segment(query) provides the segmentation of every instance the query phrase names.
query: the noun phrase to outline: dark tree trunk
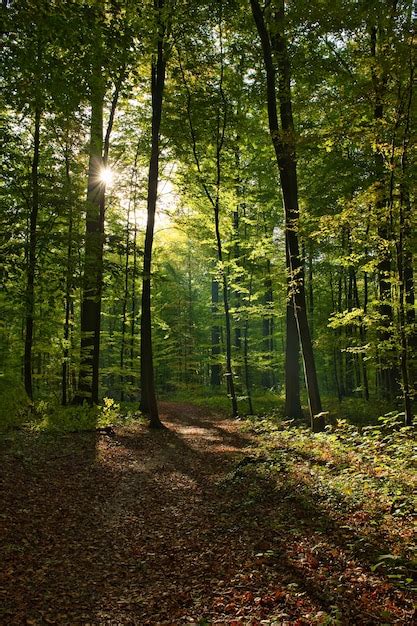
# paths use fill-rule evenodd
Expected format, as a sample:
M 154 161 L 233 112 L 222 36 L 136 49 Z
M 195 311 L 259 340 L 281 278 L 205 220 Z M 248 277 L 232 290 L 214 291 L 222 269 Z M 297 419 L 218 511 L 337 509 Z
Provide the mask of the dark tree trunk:
M 124 288 L 122 304 L 122 317 L 121 334 L 120 357 L 120 398 L 123 402 L 125 398 L 124 386 L 125 378 L 124 374 L 125 358 L 126 326 L 127 328 L 127 309 L 129 293 L 129 266 L 130 244 L 130 203 L 129 205 L 126 220 L 125 245 L 124 281 Z
M 137 265 L 137 234 L 136 211 L 136 195 L 135 193 L 134 206 L 134 223 L 133 240 L 132 244 L 133 248 L 133 264 L 132 268 L 131 297 L 131 318 L 130 341 L 130 357 L 131 379 L 132 391 L 136 393 L 136 383 L 137 381 L 135 373 L 135 363 L 134 365 L 135 353 L 136 327 L 136 313 L 137 309 L 136 302 L 137 298 L 136 293 Z
M 290 82 L 290 65 L 284 31 L 284 0 L 278 1 L 279 9 L 274 16 L 274 27 L 272 37 L 268 31 L 258 0 L 251 0 L 252 11 L 261 41 L 267 78 L 267 101 L 270 133 L 279 170 L 284 203 L 288 268 L 291 281 L 292 298 L 295 311 L 295 316 L 301 347 L 310 412 L 311 426 L 314 431 L 323 430 L 325 425 L 320 396 L 318 382 L 307 314 L 303 265 L 300 255 L 298 236 L 298 219 L 299 215 L 296 161 Z M 275 72 L 272 49 L 276 59 L 279 77 L 279 98 L 282 133 L 280 133 L 278 122 L 276 89 L 275 84 Z
M 235 287 L 234 285 L 233 294 L 235 311 L 234 320 L 234 337 L 233 344 L 234 352 L 237 358 L 237 363 L 235 367 L 236 380 L 240 382 L 242 370 L 240 363 L 241 359 L 242 343 L 241 310 L 241 280 L 240 269 L 241 265 L 240 236 L 240 217 L 241 211 L 245 212 L 245 206 L 242 201 L 243 195 L 243 189 L 241 177 L 241 159 L 239 142 L 240 138 L 238 134 L 236 137 L 235 158 L 236 178 L 235 182 L 236 198 L 236 205 L 233 212 L 233 256 L 235 265 L 238 271 L 234 279 Z M 238 100 L 237 115 L 239 115 L 240 108 L 240 100 Z M 246 223 L 245 225 L 245 236 L 246 234 Z
M 144 249 L 144 256 L 141 310 L 141 349 L 140 353 L 141 371 L 141 396 L 140 409 L 149 419 L 150 428 L 161 428 L 162 424 L 159 418 L 155 387 L 153 359 L 151 310 L 151 275 L 152 253 L 157 195 L 159 172 L 160 140 L 160 129 L 161 123 L 166 64 L 164 56 L 164 30 L 161 23 L 161 14 L 163 7 L 163 0 L 155 0 L 154 6 L 158 13 L 159 38 L 157 44 L 157 59 L 152 64 L 151 88 L 152 96 L 152 131 L 151 152 L 148 179 L 147 212 L 147 220 Z
M 237 418 L 238 411 L 233 372 L 232 365 L 232 349 L 231 326 L 228 292 L 228 285 L 227 276 L 223 266 L 223 258 L 219 218 L 219 196 L 217 195 L 214 209 L 215 219 L 215 228 L 218 260 L 222 268 L 222 282 L 223 300 L 225 319 L 226 345 L 226 376 L 228 395 L 229 393 L 232 405 L 232 416 Z M 220 156 L 218 151 L 218 165 Z
M 32 157 L 31 178 L 32 194 L 29 221 L 29 231 L 27 265 L 26 302 L 25 332 L 24 355 L 24 384 L 26 392 L 30 399 L 33 400 L 32 363 L 32 354 L 35 304 L 34 299 L 34 292 L 36 261 L 37 233 L 37 220 L 39 208 L 39 168 L 40 146 L 40 132 L 41 112 L 40 108 L 36 108 L 35 113 L 33 159 Z
M 211 309 L 212 315 L 211 340 L 211 354 L 210 377 L 210 385 L 214 387 L 219 387 L 221 382 L 221 367 L 219 362 L 220 350 L 220 328 L 218 322 L 219 285 L 216 279 L 212 277 L 211 286 Z
M 273 367 L 273 361 L 274 343 L 273 334 L 274 330 L 273 305 L 273 294 L 271 274 L 271 265 L 269 260 L 267 260 L 266 267 L 265 288 L 264 299 L 264 304 L 267 310 L 263 315 L 262 324 L 263 349 L 265 361 L 265 367 L 262 373 L 261 384 L 264 389 L 269 389 L 273 387 L 275 383 L 275 377 Z
M 73 255 L 73 203 L 71 191 L 70 169 L 69 158 L 69 146 L 67 145 L 65 149 L 65 171 L 67 192 L 68 204 L 68 222 L 67 245 L 67 263 L 65 281 L 65 310 L 64 333 L 64 344 L 62 370 L 62 404 L 64 407 L 68 403 L 69 397 L 68 391 L 69 383 L 70 359 L 70 338 L 72 299 L 71 294 L 73 286 L 73 263 L 72 259 Z
M 308 303 L 309 319 L 309 323 L 311 331 L 311 337 L 314 338 L 314 300 L 313 277 L 313 255 L 311 243 L 308 247 Z
M 229 303 L 228 282 L 227 275 L 223 263 L 223 254 L 220 227 L 220 198 L 221 176 L 221 162 L 226 128 L 227 112 L 227 104 L 223 88 L 224 71 L 223 58 L 222 39 L 220 35 L 221 51 L 221 69 L 219 90 L 222 106 L 222 113 L 219 106 L 217 118 L 216 173 L 216 194 L 213 204 L 216 242 L 217 246 L 217 257 L 221 268 L 223 300 L 225 320 L 226 346 L 226 373 L 227 389 L 231 400 L 232 408 L 232 416 L 237 418 L 238 412 L 237 401 L 232 363 L 232 350 L 231 319 Z M 220 18 L 220 34 L 221 32 L 221 16 Z
M 87 401 L 90 405 L 97 404 L 99 400 L 99 373 L 101 310 L 103 271 L 103 257 L 105 210 L 105 185 L 101 176 L 103 169 L 107 166 L 111 134 L 120 91 L 125 72 L 124 66 L 122 67 L 112 100 L 106 134 L 103 142 L 103 114 L 106 85 L 101 62 L 101 55 L 98 51 L 95 59 L 91 81 L 91 116 L 89 161 L 86 218 L 85 255 L 82 288 L 81 317 L 81 346 L 78 390 L 73 402 L 77 404 Z
M 244 360 L 245 382 L 246 391 L 248 402 L 249 415 L 253 415 L 254 413 L 252 397 L 251 380 L 249 364 L 249 310 L 246 315 L 245 323 L 244 328 Z M 253 280 L 253 272 L 251 268 L 249 285 L 248 302 L 248 307 L 252 306 L 251 305 L 252 294 Z
M 85 253 L 82 287 L 81 318 L 81 347 L 78 389 L 74 403 L 82 403 L 85 399 L 90 405 L 98 403 L 99 391 L 99 348 L 103 251 L 105 186 L 101 179 L 101 174 L 103 167 L 103 111 L 105 91 L 105 84 L 102 74 L 101 63 L 95 67 L 91 83 L 91 119 L 88 182 L 86 214 Z

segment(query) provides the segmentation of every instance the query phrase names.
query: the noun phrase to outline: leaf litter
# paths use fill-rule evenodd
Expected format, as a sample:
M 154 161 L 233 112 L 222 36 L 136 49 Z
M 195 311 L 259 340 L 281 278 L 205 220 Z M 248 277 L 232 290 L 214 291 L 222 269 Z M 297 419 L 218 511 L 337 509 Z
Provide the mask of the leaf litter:
M 17 445 L 1 446 L 2 466 L 0 481 L 2 508 L 0 514 L 2 564 L 0 578 L 0 623 L 12 626 L 17 624 L 200 625 L 223 624 L 232 626 L 260 624 L 298 626 L 313 624 L 370 625 L 415 623 L 411 593 L 396 586 L 361 548 L 365 513 L 340 510 L 330 513 L 320 501 L 306 495 L 307 461 L 296 475 L 288 476 L 284 466 L 258 468 L 257 463 L 244 461 L 257 457 L 258 438 L 251 432 L 242 432 L 240 423 L 192 405 L 161 403 L 161 415 L 167 429 L 149 432 L 143 425 L 118 427 L 113 435 L 85 433 L 51 437 L 22 433 Z

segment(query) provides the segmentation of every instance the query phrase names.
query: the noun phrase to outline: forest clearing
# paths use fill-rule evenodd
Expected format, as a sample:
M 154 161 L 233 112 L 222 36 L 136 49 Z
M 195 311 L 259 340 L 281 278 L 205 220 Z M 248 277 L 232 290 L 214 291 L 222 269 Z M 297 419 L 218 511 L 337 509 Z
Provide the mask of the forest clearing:
M 417 324 L 415 290 L 416 254 L 416 6 L 410 0 L 77 0 L 3 0 L 1 9 L 0 363 L 0 624 L 268 625 L 274 626 L 415 624 L 417 554 L 415 536 L 416 484 Z

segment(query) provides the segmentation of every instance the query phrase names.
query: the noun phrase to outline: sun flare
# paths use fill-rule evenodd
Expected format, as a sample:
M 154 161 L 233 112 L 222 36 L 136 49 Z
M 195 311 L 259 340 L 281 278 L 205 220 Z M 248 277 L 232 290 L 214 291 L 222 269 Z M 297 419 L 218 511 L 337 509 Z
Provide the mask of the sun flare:
M 110 186 L 112 184 L 113 180 L 113 173 L 111 169 L 109 168 L 103 168 L 100 173 L 100 181 L 106 185 L 106 186 Z

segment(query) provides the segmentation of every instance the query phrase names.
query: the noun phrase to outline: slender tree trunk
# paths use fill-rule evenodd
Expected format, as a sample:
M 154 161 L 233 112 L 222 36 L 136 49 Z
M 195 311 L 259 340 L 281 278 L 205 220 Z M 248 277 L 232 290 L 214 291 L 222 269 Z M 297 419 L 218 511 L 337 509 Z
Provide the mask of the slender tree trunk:
M 218 322 L 219 285 L 217 279 L 213 277 L 211 283 L 211 309 L 212 315 L 211 340 L 211 354 L 210 377 L 210 385 L 213 387 L 219 387 L 221 382 L 221 366 L 219 362 L 220 350 L 220 328 Z
M 240 318 L 241 302 L 241 290 L 240 286 L 241 282 L 240 268 L 241 264 L 240 254 L 240 217 L 241 207 L 245 211 L 244 203 L 241 203 L 243 193 L 241 175 L 241 159 L 239 143 L 241 138 L 236 135 L 235 160 L 236 176 L 235 180 L 236 202 L 233 213 L 233 258 L 237 272 L 234 280 L 235 286 L 233 289 L 233 293 L 235 309 L 234 322 L 234 337 L 233 346 L 235 354 L 239 363 L 235 366 L 235 372 L 238 381 L 241 377 L 241 372 L 240 359 L 242 347 L 242 331 Z M 240 106 L 240 101 L 238 101 L 237 112 L 239 116 Z
M 164 56 L 164 32 L 161 22 L 161 14 L 163 7 L 163 0 L 155 0 L 154 6 L 158 13 L 158 23 L 159 37 L 157 45 L 157 59 L 152 64 L 151 88 L 152 96 L 152 129 L 151 152 L 148 179 L 147 212 L 147 221 L 145 239 L 142 290 L 141 325 L 141 350 L 140 354 L 141 368 L 141 396 L 140 409 L 149 419 L 150 428 L 161 428 L 162 424 L 159 418 L 155 387 L 153 358 L 151 309 L 151 275 L 152 253 L 157 195 L 159 172 L 160 140 L 160 129 L 161 123 L 166 64 Z
M 67 262 L 65 282 L 65 310 L 64 333 L 64 344 L 62 370 L 62 405 L 65 406 L 68 402 L 69 371 L 70 369 L 70 325 L 72 302 L 71 292 L 73 281 L 73 264 L 72 260 L 73 252 L 73 204 L 71 191 L 70 168 L 68 152 L 70 147 L 67 145 L 65 149 L 65 171 L 68 201 L 68 222 L 67 245 Z
M 313 277 L 313 255 L 311 242 L 308 247 L 308 299 L 309 321 L 312 339 L 314 336 L 314 300 Z
M 130 357 L 131 379 L 131 384 L 134 391 L 136 388 L 136 382 L 134 358 L 135 352 L 136 328 L 136 297 L 137 261 L 137 234 L 136 211 L 136 193 L 134 199 L 134 223 L 133 240 L 132 244 L 133 248 L 133 263 L 132 272 L 131 295 L 131 318 L 130 341 Z
M 187 279 L 188 293 L 187 312 L 188 322 L 187 358 L 187 375 L 186 382 L 190 383 L 194 382 L 194 372 L 193 361 L 194 353 L 193 330 L 194 325 L 193 324 L 194 315 L 193 310 L 193 289 L 191 245 L 190 239 L 188 240 L 187 261 Z
M 217 194 L 215 208 L 215 228 L 218 260 L 222 268 L 222 282 L 223 300 L 225 319 L 226 345 L 226 374 L 227 388 L 232 404 L 232 416 L 237 417 L 238 413 L 237 400 L 235 390 L 234 379 L 232 365 L 232 349 L 231 326 L 231 320 L 228 295 L 228 285 L 227 276 L 223 266 L 223 255 L 220 231 L 219 214 L 219 198 Z M 218 153 L 218 161 L 220 156 Z
M 271 264 L 268 258 L 266 265 L 266 268 L 264 302 L 267 312 L 263 314 L 262 325 L 263 349 L 265 356 L 266 367 L 262 373 L 261 384 L 264 389 L 269 389 L 275 385 L 275 377 L 272 363 L 273 359 L 274 342 L 273 337 L 274 328 L 273 307 L 273 295 L 271 273 Z
M 25 390 L 30 399 L 33 400 L 32 363 L 32 354 L 35 304 L 34 299 L 34 292 L 36 261 L 37 233 L 37 220 L 39 208 L 39 170 L 41 109 L 38 106 L 35 111 L 34 128 L 34 142 L 31 172 L 32 199 L 31 203 L 29 221 L 29 231 L 27 265 L 26 302 L 25 334 L 24 353 L 24 382 Z
M 125 376 L 124 375 L 124 365 L 127 319 L 127 308 L 129 292 L 129 267 L 130 245 L 130 202 L 129 204 L 126 220 L 125 245 L 124 281 L 124 288 L 122 304 L 122 323 L 121 334 L 120 357 L 120 398 L 123 402 L 125 398 L 124 387 Z
M 405 298 L 404 263 L 404 213 L 402 205 L 400 208 L 400 229 L 399 240 L 397 246 L 397 261 L 399 277 L 399 312 L 400 342 L 401 346 L 400 353 L 400 362 L 402 379 L 403 395 L 405 418 L 405 424 L 410 427 L 413 422 L 413 415 L 410 384 L 408 370 L 408 345 L 406 331 Z
M 302 261 L 300 255 L 297 229 L 299 213 L 296 162 L 290 81 L 290 65 L 284 31 L 284 1 L 280 0 L 278 4 L 279 9 L 274 16 L 274 31 L 272 37 L 269 33 L 258 0 L 251 0 L 252 11 L 261 41 L 267 78 L 267 101 L 270 132 L 279 170 L 284 203 L 286 234 L 287 256 L 295 316 L 301 347 L 310 412 L 311 426 L 314 431 L 323 430 L 325 425 L 318 384 L 315 362 L 307 316 L 304 276 Z M 275 72 L 272 50 L 274 50 L 279 76 L 279 96 L 282 133 L 280 133 L 278 122 L 276 89 L 275 84 Z
M 220 198 L 221 176 L 221 160 L 226 128 L 227 112 L 227 104 L 223 88 L 224 70 L 222 40 L 221 29 L 221 16 L 220 18 L 221 69 L 219 90 L 222 106 L 222 121 L 220 120 L 221 114 L 219 106 L 217 120 L 216 173 L 216 195 L 213 205 L 214 213 L 216 244 L 217 242 L 217 257 L 221 268 L 223 293 L 223 298 L 225 321 L 226 343 L 226 371 L 227 389 L 231 400 L 232 408 L 232 416 L 237 418 L 238 412 L 237 401 L 232 363 L 232 350 L 231 319 L 229 303 L 228 282 L 227 276 L 223 262 L 223 254 L 220 230 Z
M 367 369 L 366 362 L 362 353 L 361 352 L 360 359 L 360 363 L 362 374 L 363 396 L 366 401 L 369 401 L 369 386 Z M 354 281 L 353 285 L 354 299 L 355 305 L 358 309 L 362 308 L 360 306 L 359 293 L 357 283 L 356 273 L 354 273 Z M 362 350 L 366 343 L 366 330 L 362 319 L 359 326 L 359 333 Z M 366 309 L 364 304 L 364 316 L 366 313 Z
M 251 380 L 249 365 L 249 310 L 246 315 L 244 330 L 244 359 L 245 381 L 246 392 L 248 401 L 249 414 L 253 415 L 254 413 L 252 397 Z M 253 271 L 251 267 L 250 276 L 249 286 L 248 301 L 248 309 L 251 305 L 253 282 Z

